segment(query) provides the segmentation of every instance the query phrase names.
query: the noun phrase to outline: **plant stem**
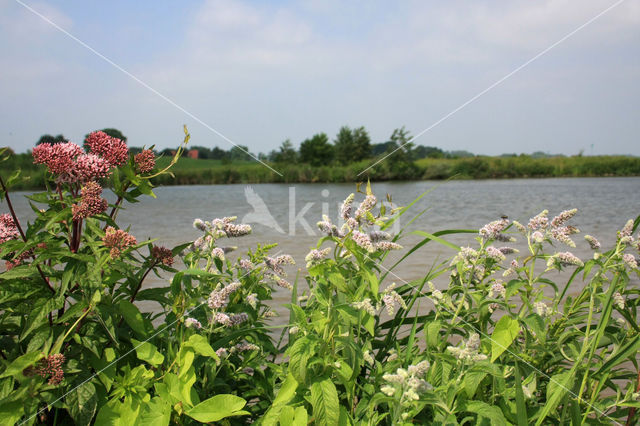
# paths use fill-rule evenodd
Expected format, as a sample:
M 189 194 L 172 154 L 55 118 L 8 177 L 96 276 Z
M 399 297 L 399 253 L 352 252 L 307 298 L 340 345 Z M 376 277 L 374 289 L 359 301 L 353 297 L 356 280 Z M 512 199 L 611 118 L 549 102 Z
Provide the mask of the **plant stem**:
M 12 217 L 15 224 L 21 236 L 22 240 L 26 243 L 27 239 L 23 231 L 17 216 L 14 210 L 9 194 L 9 192 L 1 176 L 0 177 L 0 184 L 5 195 L 6 200 Z M 36 265 L 37 270 L 50 291 L 54 294 L 56 293 L 54 288 L 51 285 L 48 278 L 44 274 L 39 265 Z

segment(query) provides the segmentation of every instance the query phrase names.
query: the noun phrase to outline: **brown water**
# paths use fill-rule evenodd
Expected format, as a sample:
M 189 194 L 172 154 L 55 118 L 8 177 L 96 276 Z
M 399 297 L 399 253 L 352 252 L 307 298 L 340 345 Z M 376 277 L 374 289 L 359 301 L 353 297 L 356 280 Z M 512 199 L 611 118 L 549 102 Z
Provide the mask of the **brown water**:
M 423 230 L 431 233 L 444 229 L 477 229 L 504 214 L 523 223 L 546 207 L 552 216 L 565 209 L 578 208 L 579 213 L 571 222 L 583 232 L 575 237 L 578 248 L 570 250 L 580 257 L 590 257 L 588 245 L 581 237 L 586 233 L 596 236 L 606 248 L 615 241 L 616 232 L 628 220 L 640 215 L 640 178 L 567 178 L 434 182 L 430 181 L 379 183 L 373 185 L 374 193 L 382 199 L 388 192 L 396 205 L 405 206 L 425 191 L 432 191 L 410 209 L 400 222 L 401 227 L 407 226 L 401 243 L 408 248 L 420 240 L 412 231 Z M 132 234 L 140 240 L 157 237 L 158 243 L 169 247 L 198 238 L 198 231 L 191 226 L 194 218 L 209 219 L 226 216 L 238 216 L 238 223 L 244 218 L 254 227 L 252 235 L 228 242 L 238 247 L 239 256 L 258 243 L 279 243 L 278 251 L 291 254 L 304 274 L 304 256 L 315 246 L 320 234 L 315 225 L 324 212 L 337 222 L 339 205 L 348 194 L 355 191 L 355 184 L 255 184 L 246 192 L 246 185 L 233 185 L 185 186 L 160 187 L 155 190 L 157 198 L 145 197 L 137 204 L 129 205 L 119 214 L 118 223 L 124 228 L 130 225 Z M 430 242 L 408 258 L 389 280 L 400 282 L 422 277 L 434 262 L 451 257 L 453 250 Z M 34 217 L 25 199 L 17 192 L 12 198 L 19 216 Z M 453 243 L 475 247 L 474 235 L 468 234 L 449 238 Z M 291 300 L 287 292 L 279 290 L 275 294 L 274 309 L 284 312 L 280 305 Z M 166 285 L 166 281 L 155 279 L 147 284 L 153 286 Z M 407 227 L 408 221 L 426 209 L 424 213 Z M 396 255 L 384 263 L 391 266 Z M 567 247 L 557 246 L 563 252 Z

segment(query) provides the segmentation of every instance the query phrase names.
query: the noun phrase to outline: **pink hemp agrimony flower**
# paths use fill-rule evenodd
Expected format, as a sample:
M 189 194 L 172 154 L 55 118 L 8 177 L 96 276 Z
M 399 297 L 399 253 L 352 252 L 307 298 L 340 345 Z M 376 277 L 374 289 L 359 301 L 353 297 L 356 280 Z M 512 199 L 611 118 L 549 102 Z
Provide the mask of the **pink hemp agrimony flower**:
M 375 249 L 369 236 L 359 231 L 354 230 L 351 235 L 352 240 L 360 247 L 370 252 L 374 252 Z
M 331 249 L 330 247 L 321 250 L 313 249 L 306 255 L 305 260 L 307 262 L 306 267 L 309 268 L 325 259 L 328 254 L 330 253 Z
M 349 219 L 351 217 L 353 201 L 354 201 L 355 194 L 351 193 L 344 201 L 341 207 L 341 213 L 340 211 L 341 216 L 345 221 Z
M 156 261 L 161 263 L 166 266 L 172 266 L 174 261 L 173 254 L 171 250 L 165 247 L 153 245 L 151 252 L 152 256 Z
M 547 216 L 549 211 L 545 209 L 535 217 L 531 218 L 528 224 L 528 228 L 532 230 L 545 229 L 547 228 L 549 221 Z
M 638 264 L 635 258 L 632 254 L 623 254 L 622 258 L 623 260 L 627 265 L 630 269 L 638 269 Z
M 618 235 L 620 239 L 627 237 L 631 237 L 631 235 L 633 228 L 634 221 L 630 219 L 626 223 L 623 228 L 619 231 Z
M 551 226 L 555 228 L 559 227 L 563 225 L 576 214 L 578 210 L 574 208 L 574 209 L 562 211 L 559 215 L 555 216 L 551 221 Z
M 19 237 L 19 233 L 16 224 L 15 224 L 11 215 L 7 213 L 0 215 L 0 244 L 13 239 L 17 239 Z
M 394 242 L 388 241 L 381 241 L 374 244 L 374 248 L 377 250 L 387 251 L 394 250 L 399 250 L 403 248 L 401 245 Z
M 136 238 L 122 230 L 117 230 L 110 226 L 105 229 L 105 235 L 102 240 L 106 248 L 110 248 L 110 256 L 114 259 L 121 255 L 122 251 L 137 244 Z
M 492 246 L 487 246 L 486 251 L 488 257 L 496 262 L 501 262 L 507 259 L 500 249 L 496 248 Z
M 134 156 L 134 162 L 137 169 L 139 173 L 147 173 L 153 171 L 156 163 L 155 156 L 152 150 L 145 149 L 139 153 Z
M 208 299 L 208 304 L 209 308 L 214 309 L 219 309 L 223 308 L 227 306 L 229 302 L 229 296 L 236 291 L 241 287 L 241 283 L 235 281 L 219 289 L 212 291 Z
M 95 131 L 88 136 L 85 142 L 89 148 L 90 152 L 99 155 L 105 159 L 111 166 L 115 167 L 126 163 L 128 159 L 129 151 L 125 142 L 117 138 L 112 137 L 101 131 Z
M 49 375 L 48 385 L 57 385 L 63 380 L 64 376 L 64 372 L 62 366 L 65 361 L 65 356 L 59 353 L 58 354 L 54 354 L 40 360 L 37 367 L 36 366 L 35 372 L 42 377 L 45 378 Z
M 591 249 L 596 250 L 600 248 L 601 246 L 600 242 L 594 237 L 590 235 L 585 235 L 584 237 L 585 239 L 589 244 L 591 248 Z
M 83 153 L 82 148 L 76 144 L 69 142 L 50 145 L 52 144 L 46 143 L 38 145 L 33 149 L 32 154 L 35 164 L 45 164 L 51 173 L 58 174 L 67 174 L 73 167 L 75 158 Z
M 102 187 L 97 183 L 93 181 L 88 181 L 81 189 L 81 198 L 79 204 L 72 204 L 72 209 L 73 219 L 76 220 L 82 219 L 102 213 L 106 210 L 108 205 L 107 200 L 101 197 L 102 191 Z

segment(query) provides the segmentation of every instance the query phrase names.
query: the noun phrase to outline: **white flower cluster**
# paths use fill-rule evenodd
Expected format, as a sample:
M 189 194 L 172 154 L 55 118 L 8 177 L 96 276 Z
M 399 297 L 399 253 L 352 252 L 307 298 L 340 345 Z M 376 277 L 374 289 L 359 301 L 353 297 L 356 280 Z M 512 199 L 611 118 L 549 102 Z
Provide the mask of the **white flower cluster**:
M 416 365 L 411 365 L 406 369 L 402 368 L 398 368 L 394 374 L 386 374 L 382 376 L 386 383 L 385 385 L 381 386 L 380 391 L 388 396 L 399 398 L 401 402 L 410 402 L 420 400 L 420 395 L 433 387 L 423 379 L 430 365 L 428 361 L 424 360 Z
M 463 341 L 460 346 L 455 347 L 453 346 L 448 346 L 447 351 L 451 353 L 455 357 L 459 360 L 465 363 L 470 362 L 476 362 L 481 361 L 487 359 L 487 356 L 479 352 L 480 344 L 480 336 L 476 333 L 472 333 L 469 337 L 466 342 Z
M 407 305 L 403 299 L 394 289 L 396 284 L 393 283 L 383 291 L 381 301 L 374 306 L 370 298 L 366 298 L 361 301 L 351 303 L 351 306 L 357 309 L 367 313 L 372 316 L 375 316 L 384 306 L 389 316 L 393 316 L 398 305 L 407 310 Z

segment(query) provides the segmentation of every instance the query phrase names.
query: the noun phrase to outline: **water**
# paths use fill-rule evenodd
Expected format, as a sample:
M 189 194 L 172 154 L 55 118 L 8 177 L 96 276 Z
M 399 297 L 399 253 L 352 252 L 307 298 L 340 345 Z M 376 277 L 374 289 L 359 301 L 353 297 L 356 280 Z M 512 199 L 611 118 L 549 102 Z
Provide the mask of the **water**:
M 506 215 L 523 223 L 544 209 L 549 209 L 551 217 L 565 209 L 578 208 L 579 214 L 570 222 L 582 231 L 574 239 L 579 247 L 570 250 L 583 259 L 590 256 L 588 245 L 581 237 L 585 234 L 595 235 L 607 249 L 615 241 L 616 233 L 626 221 L 640 214 L 640 177 L 624 178 L 564 178 L 435 182 L 431 181 L 378 183 L 373 184 L 373 191 L 380 199 L 389 193 L 395 205 L 405 206 L 426 191 L 431 191 L 412 207 L 400 222 L 406 237 L 399 241 L 406 247 L 410 247 L 422 238 L 410 233 L 418 229 L 432 233 L 444 229 L 478 229 L 486 223 Z M 357 188 L 352 184 L 254 184 L 249 192 L 246 185 L 238 185 L 178 186 L 155 188 L 157 199 L 143 197 L 139 203 L 127 205 L 119 214 L 118 222 L 123 229 L 131 225 L 131 233 L 139 239 L 156 238 L 158 244 L 170 247 L 197 238 L 199 233 L 192 226 L 194 218 L 209 219 L 226 216 L 238 216 L 238 223 L 248 214 L 247 219 L 264 223 L 251 223 L 254 232 L 249 236 L 228 242 L 238 247 L 238 255 L 260 243 L 279 243 L 275 251 L 291 254 L 304 274 L 304 258 L 310 249 L 315 247 L 320 234 L 315 225 L 324 212 L 336 223 L 339 206 L 346 196 Z M 434 262 L 453 256 L 453 250 L 434 243 L 429 243 L 413 254 L 388 278 L 399 283 L 422 277 Z M 19 217 L 33 218 L 33 213 L 21 193 L 15 193 L 12 197 Z M 274 309 L 284 312 L 280 305 L 290 300 L 287 292 L 279 290 L 275 294 Z M 475 246 L 474 236 L 467 234 L 448 238 L 457 244 Z M 166 281 L 155 278 L 148 286 L 166 285 Z M 390 266 L 399 255 L 395 253 L 384 264 Z M 425 210 L 423 214 L 407 227 L 411 218 Z M 564 251 L 566 247 L 559 245 L 558 249 Z

